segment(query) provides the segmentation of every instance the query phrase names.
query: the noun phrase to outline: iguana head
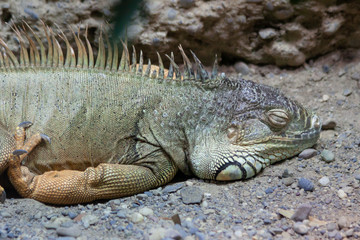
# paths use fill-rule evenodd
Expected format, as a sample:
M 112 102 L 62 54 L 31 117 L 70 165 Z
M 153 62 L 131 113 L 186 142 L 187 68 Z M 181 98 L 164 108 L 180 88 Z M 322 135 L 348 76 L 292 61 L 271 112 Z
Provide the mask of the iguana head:
M 189 156 L 192 169 L 195 175 L 204 179 L 231 180 L 243 179 L 252 177 L 268 165 L 277 161 L 296 155 L 304 149 L 313 146 L 319 137 L 321 125 L 319 118 L 295 101 L 288 98 L 276 89 L 249 81 L 241 80 L 231 80 L 225 79 L 224 83 L 218 87 L 213 104 L 215 108 L 212 121 L 197 134 L 194 147 Z

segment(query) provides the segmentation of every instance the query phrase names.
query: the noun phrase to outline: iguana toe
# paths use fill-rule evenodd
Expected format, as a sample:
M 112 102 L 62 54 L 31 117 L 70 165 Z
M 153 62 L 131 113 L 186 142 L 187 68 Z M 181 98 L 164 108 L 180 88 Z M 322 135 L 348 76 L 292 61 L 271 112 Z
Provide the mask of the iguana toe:
M 27 128 L 33 125 L 33 123 L 29 121 L 23 121 L 25 122 L 21 122 L 18 126 L 18 127 Z
M 3 203 L 5 202 L 6 198 L 6 193 L 4 189 L 0 194 L 0 202 Z

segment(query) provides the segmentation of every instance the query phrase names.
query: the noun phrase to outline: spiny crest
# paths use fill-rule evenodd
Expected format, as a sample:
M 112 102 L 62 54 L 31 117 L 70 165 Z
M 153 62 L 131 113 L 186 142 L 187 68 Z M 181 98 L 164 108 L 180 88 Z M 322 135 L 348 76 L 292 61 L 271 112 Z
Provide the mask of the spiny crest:
M 134 45 L 132 48 L 131 61 L 129 51 L 126 42 L 120 41 L 123 49 L 120 57 L 117 43 L 110 43 L 109 37 L 101 30 L 99 38 L 99 46 L 97 50 L 96 62 L 95 60 L 93 48 L 87 36 L 87 27 L 83 37 L 80 37 L 80 28 L 76 33 L 70 28 L 74 39 L 77 50 L 77 55 L 63 31 L 57 26 L 59 34 L 56 35 L 53 30 L 42 22 L 43 29 L 46 37 L 47 45 L 47 49 L 39 37 L 25 21 L 21 27 L 11 26 L 18 39 L 20 48 L 20 56 L 16 57 L 14 53 L 10 50 L 5 41 L 0 38 L 0 69 L 5 70 L 34 67 L 73 68 L 95 69 L 112 71 L 127 72 L 141 76 L 158 79 L 179 80 L 189 80 L 204 83 L 217 83 L 220 78 L 225 78 L 217 73 L 217 59 L 215 58 L 213 69 L 210 76 L 201 62 L 194 53 L 190 51 L 195 63 L 193 65 L 185 53 L 181 45 L 178 46 L 183 59 L 185 69 L 181 71 L 179 66 L 175 63 L 173 51 L 170 55 L 165 54 L 170 63 L 169 68 L 165 70 L 162 58 L 157 51 L 158 61 L 158 66 L 151 65 L 151 61 L 144 65 L 143 54 L 140 50 L 139 60 L 137 60 L 137 55 Z M 59 42 L 57 36 L 66 44 L 66 53 L 64 54 Z M 29 30 L 35 39 L 35 41 L 28 35 Z M 27 49 L 25 39 L 27 40 L 29 46 Z

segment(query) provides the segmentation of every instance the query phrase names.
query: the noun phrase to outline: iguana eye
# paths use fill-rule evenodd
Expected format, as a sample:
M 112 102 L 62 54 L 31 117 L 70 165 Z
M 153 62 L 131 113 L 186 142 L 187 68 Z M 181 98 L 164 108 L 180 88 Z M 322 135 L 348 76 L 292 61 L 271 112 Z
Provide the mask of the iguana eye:
M 290 118 L 288 112 L 282 109 L 272 109 L 265 113 L 267 120 L 267 121 L 271 127 L 278 129 L 283 128 L 290 122 Z

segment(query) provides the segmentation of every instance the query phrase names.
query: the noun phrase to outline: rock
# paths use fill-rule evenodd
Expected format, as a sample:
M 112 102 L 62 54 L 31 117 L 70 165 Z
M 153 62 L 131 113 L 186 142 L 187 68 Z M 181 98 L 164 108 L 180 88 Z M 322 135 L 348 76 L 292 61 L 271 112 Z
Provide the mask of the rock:
M 322 130 L 334 130 L 336 126 L 337 125 L 335 121 L 330 119 L 331 120 L 327 120 L 323 122 L 322 126 Z
M 323 94 L 321 101 L 323 102 L 327 102 L 330 98 L 330 96 L 329 96 L 325 94 L 324 96 Z
M 3 210 L 1 211 L 0 212 L 0 216 L 4 218 L 11 218 L 12 217 L 11 213 L 7 212 L 9 211 Z
M 282 66 L 299 66 L 303 64 L 304 64 L 306 58 L 305 57 L 304 53 L 303 53 L 297 49 L 297 47 L 289 43 L 281 41 L 274 41 L 268 51 L 268 54 L 273 57 L 277 65 Z
M 350 221 L 346 216 L 342 216 L 338 219 L 337 223 L 340 229 L 345 228 L 351 227 L 350 226 Z
M 165 194 L 172 193 L 177 191 L 185 186 L 185 184 L 183 183 L 177 183 L 172 185 L 168 185 L 163 189 L 162 193 Z
M 358 72 L 356 72 L 351 75 L 351 79 L 356 80 L 360 80 L 360 73 Z
M 355 179 L 360 181 L 360 173 L 355 173 L 354 176 Z
M 152 228 L 151 230 L 150 228 L 149 235 L 149 240 L 160 240 L 164 239 L 166 231 L 168 231 L 164 228 Z
M 327 186 L 330 182 L 329 178 L 325 176 L 321 178 L 320 177 L 319 181 L 318 181 L 321 186 Z
M 352 90 L 350 89 L 344 89 L 343 91 L 343 95 L 346 96 L 350 96 L 352 94 Z
M 300 188 L 305 190 L 306 191 L 313 191 L 314 189 L 314 184 L 312 183 L 313 182 L 305 178 L 300 178 L 298 181 L 298 185 Z
M 81 220 L 83 224 L 84 227 L 87 228 L 91 225 L 92 225 L 96 224 L 99 220 L 99 217 L 98 217 L 94 215 L 88 214 L 89 215 L 85 215 Z
M 71 227 L 66 228 L 64 227 L 60 227 L 56 229 L 57 234 L 60 236 L 62 236 L 75 237 L 75 238 L 80 236 L 82 232 L 81 231 L 78 225 L 74 225 Z
M 234 67 L 237 73 L 241 73 L 243 75 L 248 75 L 250 71 L 249 67 L 243 62 L 239 62 L 235 63 Z
M 69 218 L 65 217 L 57 217 L 59 218 L 55 218 L 47 222 L 46 222 L 43 224 L 45 228 L 50 229 L 57 229 L 62 224 L 65 222 L 69 221 Z
M 167 15 L 169 20 L 174 20 L 176 17 L 178 12 L 173 8 L 171 8 L 168 10 L 168 14 Z
M 180 6 L 180 7 L 185 8 L 190 8 L 194 6 L 195 4 L 195 0 L 179 0 L 179 2 L 178 2 Z
M 304 150 L 300 153 L 298 157 L 304 159 L 309 159 L 317 155 L 317 150 L 313 149 L 306 149 Z
M 326 227 L 329 232 L 331 232 L 337 230 L 338 230 L 338 226 L 337 223 L 331 222 L 327 224 Z
M 139 214 L 141 213 L 136 212 L 132 214 L 131 214 L 129 218 L 131 222 L 132 221 L 134 223 L 139 223 L 143 221 L 144 219 L 143 215 Z
M 183 188 L 180 193 L 183 203 L 188 204 L 194 204 L 201 203 L 203 197 L 203 193 L 201 189 L 197 187 L 191 187 L 190 186 Z
M 344 69 L 340 69 L 338 73 L 338 76 L 341 77 L 346 74 L 346 70 Z
M 338 189 L 338 193 L 337 191 L 339 198 L 344 199 L 348 196 L 347 195 L 341 188 L 339 191 Z
M 321 152 L 321 156 L 322 160 L 328 163 L 334 161 L 335 158 L 334 153 L 328 150 L 324 150 Z
M 126 214 L 125 211 L 121 210 L 120 209 L 117 213 L 117 217 L 121 218 L 122 219 L 126 218 Z
M 293 175 L 294 174 L 288 171 L 290 170 L 286 169 L 285 169 L 282 174 L 281 177 L 284 178 L 292 177 Z
M 182 239 L 182 237 L 180 233 L 178 233 L 180 232 L 174 229 L 168 229 L 167 231 L 166 229 L 165 236 L 164 238 L 173 239 Z
M 324 34 L 328 35 L 328 36 L 333 34 L 338 31 L 338 30 L 342 25 L 344 21 L 344 19 L 340 18 L 336 18 L 329 21 L 325 22 L 324 27 Z
M 322 69 L 324 73 L 328 74 L 330 71 L 330 67 L 329 66 L 325 64 L 325 65 L 322 66 Z
M 38 14 L 31 9 L 29 8 L 25 8 L 24 11 L 25 13 L 35 20 L 39 20 L 39 18 Z
M 275 37 L 276 35 L 277 37 L 277 32 L 272 28 L 268 28 L 264 29 L 261 29 L 259 32 L 260 39 L 261 38 L 265 40 L 268 39 L 271 39 Z
M 293 177 L 289 177 L 287 178 L 283 178 L 282 181 L 285 186 L 289 186 L 295 182 L 295 179 Z
M 141 208 L 139 211 L 139 213 L 143 215 L 144 216 L 149 216 L 154 214 L 152 209 L 151 209 L 147 207 L 143 207 L 145 208 Z
M 350 229 L 345 232 L 346 237 L 349 237 L 353 236 L 354 232 L 354 229 Z
M 310 203 L 307 203 L 300 205 L 291 218 L 292 220 L 301 222 L 302 221 L 306 219 L 308 219 L 308 217 L 311 211 L 312 207 Z
M 299 234 L 303 235 L 307 234 L 309 229 L 306 225 L 301 222 L 296 222 L 295 224 L 294 222 L 293 229 L 294 231 Z

